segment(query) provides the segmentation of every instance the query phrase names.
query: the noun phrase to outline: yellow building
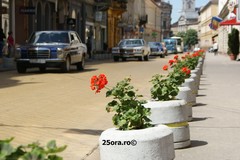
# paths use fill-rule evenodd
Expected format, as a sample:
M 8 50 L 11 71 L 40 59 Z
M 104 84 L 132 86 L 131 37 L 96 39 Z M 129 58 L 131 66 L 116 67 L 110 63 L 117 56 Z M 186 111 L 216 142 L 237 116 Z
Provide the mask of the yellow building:
M 214 30 L 212 30 L 209 26 L 209 25 L 211 22 L 213 16 L 217 16 L 218 14 L 218 0 L 211 0 L 213 1 L 209 1 L 200 11 L 200 15 L 199 20 L 200 20 L 199 29 L 200 47 L 206 49 L 212 46 L 213 42 L 213 40 L 217 41 L 218 32 Z

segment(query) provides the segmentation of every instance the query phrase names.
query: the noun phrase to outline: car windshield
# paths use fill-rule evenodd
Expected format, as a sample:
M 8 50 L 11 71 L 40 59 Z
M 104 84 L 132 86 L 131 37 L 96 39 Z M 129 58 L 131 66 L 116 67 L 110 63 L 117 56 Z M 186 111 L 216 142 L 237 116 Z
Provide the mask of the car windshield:
M 142 44 L 141 40 L 124 40 L 120 42 L 119 45 L 120 46 L 125 46 L 123 45 L 130 46 L 142 45 Z
M 161 47 L 161 44 L 157 42 L 150 42 L 148 43 L 150 47 Z
M 69 43 L 68 33 L 56 32 L 37 32 L 33 34 L 32 35 L 30 38 L 28 42 L 32 44 L 41 43 Z

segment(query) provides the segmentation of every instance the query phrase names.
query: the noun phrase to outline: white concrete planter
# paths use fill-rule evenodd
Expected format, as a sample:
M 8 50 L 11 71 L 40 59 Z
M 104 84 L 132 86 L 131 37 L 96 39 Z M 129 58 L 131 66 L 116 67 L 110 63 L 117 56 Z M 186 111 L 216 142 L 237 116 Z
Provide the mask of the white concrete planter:
M 196 96 L 197 90 L 196 85 L 193 78 L 189 78 L 185 79 L 185 81 L 182 85 L 182 87 L 186 87 L 190 88 L 191 92 L 191 93 L 192 103 L 191 101 L 192 105 L 192 106 L 196 105 Z
M 177 149 L 188 147 L 190 144 L 190 134 L 188 122 L 187 108 L 186 103 L 184 100 L 173 100 L 169 101 L 150 101 L 145 104 L 144 103 L 144 107 L 149 108 L 151 108 L 151 115 L 148 117 L 152 120 L 152 124 L 156 125 L 160 124 L 164 124 L 171 128 L 173 132 L 174 142 L 174 148 Z
M 186 105 L 187 111 L 188 121 L 191 121 L 192 119 L 192 109 L 193 103 L 197 102 L 196 101 L 196 98 L 194 94 L 192 94 L 192 92 L 190 88 L 188 87 L 179 87 L 179 92 L 177 96 L 175 97 L 178 99 L 184 100 L 186 101 Z
M 200 75 L 204 74 L 203 73 L 203 62 L 198 62 L 198 65 L 195 67 L 200 70 Z
M 190 79 L 191 77 L 194 81 L 194 85 L 193 94 L 195 94 L 196 97 L 198 95 L 198 91 L 199 85 L 197 79 L 197 75 L 195 73 L 191 73 Z
M 163 125 L 159 125 L 154 127 L 144 129 L 136 130 L 121 131 L 114 128 L 108 129 L 103 132 L 102 133 L 99 139 L 100 151 L 100 159 L 103 160 L 172 160 L 175 158 L 175 154 L 173 142 L 173 134 L 171 130 L 167 126 Z
M 200 69 L 198 68 L 193 69 L 195 70 L 191 70 L 191 74 L 196 74 L 196 79 L 197 89 L 199 89 L 200 81 L 201 76 Z

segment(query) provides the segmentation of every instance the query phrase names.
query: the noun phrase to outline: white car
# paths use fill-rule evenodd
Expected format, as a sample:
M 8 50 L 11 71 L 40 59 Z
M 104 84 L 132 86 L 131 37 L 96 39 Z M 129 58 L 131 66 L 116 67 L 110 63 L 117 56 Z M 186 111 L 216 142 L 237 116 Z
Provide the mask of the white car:
M 193 51 L 199 51 L 201 49 L 199 47 L 195 47 Z
M 127 58 L 138 58 L 138 60 L 142 61 L 143 59 L 148 62 L 150 53 L 150 48 L 148 44 L 142 39 L 122 39 L 117 46 L 112 48 L 112 53 L 114 62 L 115 61 L 119 61 L 120 57 L 124 62 Z

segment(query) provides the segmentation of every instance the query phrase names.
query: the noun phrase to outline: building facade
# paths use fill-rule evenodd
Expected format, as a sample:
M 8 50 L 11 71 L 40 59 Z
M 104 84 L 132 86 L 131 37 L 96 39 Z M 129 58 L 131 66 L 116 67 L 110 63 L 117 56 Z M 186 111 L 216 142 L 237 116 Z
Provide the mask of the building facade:
M 196 8 L 195 5 L 195 0 L 182 0 L 182 8 L 181 15 L 178 21 L 178 31 L 181 32 L 186 32 L 189 28 L 190 30 L 189 25 L 190 27 L 193 23 L 195 25 L 198 21 L 198 16 L 199 16 L 198 14 L 199 8 Z
M 13 32 L 16 43 L 20 44 L 24 43 L 33 31 L 44 30 L 74 30 L 78 32 L 83 42 L 86 42 L 88 38 L 91 38 L 93 50 L 102 50 L 105 42 L 107 41 L 107 10 L 101 10 L 103 6 L 98 6 L 94 0 L 87 0 L 89 1 L 81 0 L 82 1 L 76 0 L 18 0 L 12 0 L 9 4 L 10 7 L 9 12 L 11 24 L 10 27 Z
M 226 54 L 228 51 L 228 34 L 231 32 L 232 28 L 235 28 L 239 30 L 240 32 L 240 24 L 236 25 L 233 23 L 234 24 L 224 25 L 219 27 L 218 30 L 218 41 L 219 47 L 218 51 L 221 53 Z M 239 7 L 238 1 L 230 0 L 219 0 L 219 5 L 218 10 L 219 14 L 217 15 L 223 19 L 223 21 L 226 21 L 232 18 L 231 15 L 231 11 L 229 11 L 230 7 L 228 6 L 233 2 L 237 5 L 233 8 L 237 9 L 235 10 L 239 9 L 238 5 Z M 237 13 L 236 16 L 238 16 Z
M 147 41 L 161 41 L 163 37 L 168 37 L 170 32 L 171 12 L 172 7 L 169 3 L 163 2 L 160 0 L 10 0 L 12 1 L 2 0 L 2 8 L 1 21 L 5 34 L 10 30 L 13 31 L 13 36 L 17 45 L 24 44 L 32 32 L 42 30 L 74 30 L 79 33 L 81 38 L 84 43 L 89 39 L 91 39 L 93 52 L 101 51 L 107 48 L 105 47 L 111 48 L 117 44 L 122 38 L 143 38 Z
M 213 1 L 209 1 L 205 6 L 200 9 L 199 24 L 199 37 L 200 39 L 199 44 L 201 48 L 205 48 L 206 49 L 212 46 L 213 44 L 213 40 L 217 42 L 218 32 L 217 30 L 212 30 L 209 26 L 210 22 L 211 24 L 212 17 L 217 16 L 218 14 L 218 0 L 211 0 Z

